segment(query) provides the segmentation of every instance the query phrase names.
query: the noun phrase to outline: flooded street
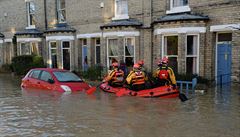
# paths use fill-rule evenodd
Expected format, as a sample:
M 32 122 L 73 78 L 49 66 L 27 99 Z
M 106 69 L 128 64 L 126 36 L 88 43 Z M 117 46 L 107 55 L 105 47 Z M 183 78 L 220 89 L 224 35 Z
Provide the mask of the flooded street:
M 127 97 L 117 97 L 112 94 L 96 91 L 93 95 L 89 96 L 84 93 L 63 94 L 43 91 L 21 91 L 20 86 L 20 80 L 7 74 L 0 74 L 0 137 L 8 136 L 13 137 L 18 136 L 32 136 L 37 137 L 60 136 L 69 137 L 73 136 L 88 137 L 173 137 L 240 137 L 240 85 L 223 86 L 222 90 L 214 88 L 210 89 L 204 94 L 197 93 L 195 97 L 183 103 L 178 98 L 174 99 L 147 98 Z

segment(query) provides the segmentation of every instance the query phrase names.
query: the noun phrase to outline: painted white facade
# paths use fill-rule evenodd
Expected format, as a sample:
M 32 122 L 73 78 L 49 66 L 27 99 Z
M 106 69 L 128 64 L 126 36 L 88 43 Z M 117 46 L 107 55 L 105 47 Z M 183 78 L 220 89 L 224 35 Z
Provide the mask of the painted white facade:
M 17 38 L 17 42 L 41 42 L 43 40 L 40 38 Z
M 83 38 L 88 38 L 101 37 L 102 35 L 102 33 L 98 32 L 100 33 L 95 33 L 81 34 L 77 34 L 77 37 L 78 39 Z
M 215 32 L 226 31 L 230 31 L 240 29 L 240 23 L 238 24 L 232 24 L 220 25 L 216 25 L 210 26 L 210 32 Z
M 124 37 L 129 36 L 131 36 L 129 37 L 134 36 L 140 36 L 140 32 L 138 31 L 119 31 L 115 32 L 107 32 L 103 33 L 103 37 L 119 36 L 121 37 L 122 36 L 126 36 Z
M 63 40 L 74 40 L 74 36 L 46 36 L 46 41 L 50 41 Z
M 206 27 L 181 27 L 179 28 L 171 28 L 159 29 L 155 29 L 154 31 L 154 35 L 166 34 L 170 34 L 183 33 L 206 33 Z

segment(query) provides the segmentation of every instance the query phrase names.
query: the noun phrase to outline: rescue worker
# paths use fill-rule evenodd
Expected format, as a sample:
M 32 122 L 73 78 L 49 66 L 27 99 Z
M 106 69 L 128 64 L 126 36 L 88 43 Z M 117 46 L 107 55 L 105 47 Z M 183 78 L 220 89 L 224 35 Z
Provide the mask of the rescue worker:
M 145 70 L 144 65 L 144 61 L 143 60 L 139 60 L 138 63 L 140 67 L 140 70 L 146 73 Z
M 137 63 L 133 65 L 133 69 L 128 75 L 126 79 L 127 84 L 129 85 L 129 89 L 136 91 L 142 90 L 145 89 L 145 82 L 147 79 L 146 75 L 145 74 L 142 70 L 141 72 L 140 65 Z
M 119 87 L 123 86 L 124 77 L 124 73 L 120 68 L 119 70 L 118 64 L 119 63 L 115 62 L 113 63 L 112 64 L 113 70 L 110 71 L 108 75 L 102 82 L 108 82 L 109 85 L 115 87 Z
M 158 66 L 159 68 L 154 71 L 153 76 L 156 80 L 156 86 L 172 85 L 174 90 L 175 88 L 176 90 L 176 81 L 175 76 L 173 71 L 168 65 L 168 57 L 164 56 L 166 57 L 164 57 L 158 62 Z
M 154 85 L 153 79 L 152 81 L 150 76 L 149 78 L 149 75 L 147 71 L 145 70 L 144 65 L 144 61 L 143 60 L 139 60 L 138 63 L 140 67 L 140 70 L 145 73 L 145 74 L 148 79 L 148 81 L 146 81 L 145 85 L 147 86 L 145 88 L 149 89 L 152 88 L 153 84 Z

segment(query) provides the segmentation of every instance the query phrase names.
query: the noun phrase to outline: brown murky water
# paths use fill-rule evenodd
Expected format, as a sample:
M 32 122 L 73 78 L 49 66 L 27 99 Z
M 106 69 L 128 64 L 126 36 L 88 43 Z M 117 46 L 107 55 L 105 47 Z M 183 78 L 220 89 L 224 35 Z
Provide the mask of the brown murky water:
M 114 95 L 97 91 L 94 95 L 88 96 L 84 93 L 64 94 L 34 91 L 21 91 L 20 86 L 20 80 L 5 74 L 0 74 L 0 136 L 20 136 L 24 137 L 31 136 L 37 137 L 60 136 L 69 137 L 73 136 L 82 137 L 240 137 L 240 85 L 224 86 L 222 90 L 213 88 L 208 90 L 206 94 L 198 94 L 193 98 L 183 103 L 178 98 L 174 99 L 145 98 L 127 97 L 122 97 L 118 98 Z

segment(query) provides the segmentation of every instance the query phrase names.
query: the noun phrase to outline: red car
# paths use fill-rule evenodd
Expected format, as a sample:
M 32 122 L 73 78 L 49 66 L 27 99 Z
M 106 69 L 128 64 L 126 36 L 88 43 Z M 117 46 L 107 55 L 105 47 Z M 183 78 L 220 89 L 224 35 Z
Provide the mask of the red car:
M 41 68 L 37 68 L 35 69 L 31 69 L 22 80 L 21 87 L 24 88 L 38 89 L 45 90 L 49 90 L 63 92 L 81 91 L 85 91 L 88 90 L 91 86 L 86 83 L 80 78 L 75 74 L 66 70 L 61 69 Z

